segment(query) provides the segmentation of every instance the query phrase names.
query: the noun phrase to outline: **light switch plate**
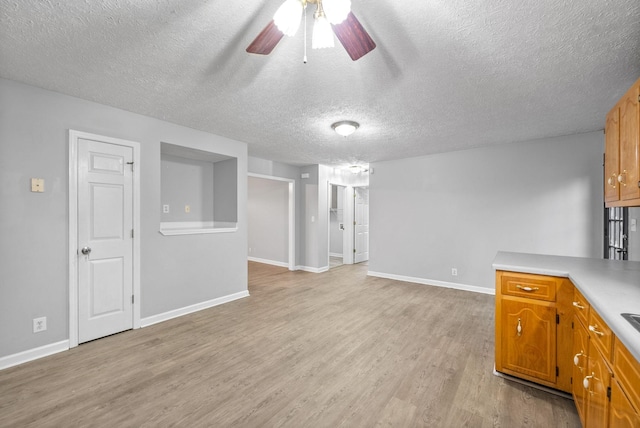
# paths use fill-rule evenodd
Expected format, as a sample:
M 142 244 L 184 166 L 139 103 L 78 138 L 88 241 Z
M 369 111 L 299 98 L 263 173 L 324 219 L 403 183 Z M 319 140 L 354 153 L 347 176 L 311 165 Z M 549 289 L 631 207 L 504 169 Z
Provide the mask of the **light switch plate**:
M 44 192 L 44 179 L 40 178 L 31 178 L 31 191 L 34 192 L 40 193 Z

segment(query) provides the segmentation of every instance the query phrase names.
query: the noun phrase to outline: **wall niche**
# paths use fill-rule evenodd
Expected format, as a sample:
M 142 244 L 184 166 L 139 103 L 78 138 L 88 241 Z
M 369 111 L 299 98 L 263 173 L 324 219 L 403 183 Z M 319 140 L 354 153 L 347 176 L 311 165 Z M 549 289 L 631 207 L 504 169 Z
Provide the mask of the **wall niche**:
M 237 187 L 238 183 L 237 172 L 237 158 L 225 155 L 167 143 L 161 143 L 161 214 L 160 233 L 164 235 L 176 235 L 233 232 L 237 231 Z

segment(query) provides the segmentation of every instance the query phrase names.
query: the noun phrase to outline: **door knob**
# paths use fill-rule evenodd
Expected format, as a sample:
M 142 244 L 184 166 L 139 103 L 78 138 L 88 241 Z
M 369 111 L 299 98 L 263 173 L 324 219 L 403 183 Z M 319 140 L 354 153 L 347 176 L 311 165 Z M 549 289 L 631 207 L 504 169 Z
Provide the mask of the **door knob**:
M 92 251 L 90 247 L 84 247 L 81 249 L 81 253 L 84 255 L 87 255 L 91 253 L 91 251 Z

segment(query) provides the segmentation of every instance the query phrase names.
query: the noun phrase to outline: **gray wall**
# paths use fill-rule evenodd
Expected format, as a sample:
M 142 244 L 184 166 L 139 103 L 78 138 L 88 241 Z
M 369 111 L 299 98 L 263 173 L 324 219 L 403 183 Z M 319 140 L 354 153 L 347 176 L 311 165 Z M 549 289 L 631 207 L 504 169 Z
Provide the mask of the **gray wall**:
M 214 220 L 217 222 L 226 222 L 233 223 L 238 221 L 238 159 L 229 159 L 214 163 L 213 175 L 214 195 Z
M 248 199 L 247 203 L 248 215 L 248 240 L 249 256 L 282 263 L 288 263 L 288 216 L 289 186 L 288 182 L 252 177 L 248 178 Z
M 436 280 L 489 288 L 494 288 L 494 273 L 490 265 L 497 251 L 510 251 L 601 258 L 603 233 L 602 170 L 603 133 L 594 133 L 575 135 L 373 164 L 374 174 L 370 176 L 370 271 L 424 279 Z M 458 277 L 451 276 L 451 267 L 458 268 Z
M 72 129 L 141 142 L 141 258 L 142 318 L 247 290 L 247 229 L 246 225 L 247 149 L 243 143 L 106 106 L 0 79 L 0 357 L 68 339 L 68 130 Z M 163 236 L 158 232 L 161 219 L 161 176 L 160 141 L 184 144 L 195 149 L 215 152 L 238 158 L 238 231 L 234 233 L 182 236 Z M 32 334 L 32 318 L 47 316 L 48 331 Z M 30 177 L 45 178 L 45 193 L 30 193 Z
M 161 154 L 161 205 L 169 205 L 169 213 L 161 213 L 161 222 L 213 221 L 214 194 L 213 187 L 214 163 L 163 154 Z M 184 212 L 187 204 L 190 208 L 190 213 Z

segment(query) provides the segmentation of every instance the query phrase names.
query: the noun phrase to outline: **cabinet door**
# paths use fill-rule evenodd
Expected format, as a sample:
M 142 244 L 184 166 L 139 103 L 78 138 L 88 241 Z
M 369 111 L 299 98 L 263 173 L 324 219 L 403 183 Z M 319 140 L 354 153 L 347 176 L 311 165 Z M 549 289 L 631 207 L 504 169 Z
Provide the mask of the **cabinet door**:
M 640 198 L 639 176 L 640 158 L 639 141 L 640 137 L 639 114 L 639 109 L 640 83 L 636 83 L 625 95 L 619 104 L 620 108 L 620 152 L 619 171 L 622 181 L 620 185 L 620 200 L 636 199 Z
M 588 369 L 586 375 L 583 379 L 583 385 L 586 389 L 587 403 L 586 421 L 585 427 L 608 427 L 607 423 L 609 416 L 609 400 L 607 396 L 608 389 L 611 381 L 611 374 L 607 366 L 603 357 L 590 340 L 588 349 L 589 358 Z
M 583 385 L 583 379 L 585 378 L 588 367 L 588 351 L 589 337 L 585 327 L 580 323 L 577 317 L 574 320 L 573 352 L 574 354 L 573 358 L 572 385 L 572 393 L 582 423 L 585 425 L 587 391 Z
M 620 387 L 617 381 L 611 381 L 611 400 L 610 409 L 609 428 L 635 428 L 640 427 L 640 417 L 631 404 L 629 400 Z
M 613 202 L 619 200 L 618 168 L 619 164 L 619 109 L 617 105 L 609 113 L 606 117 L 605 128 L 605 143 L 604 188 L 605 202 Z
M 556 381 L 556 310 L 554 304 L 541 301 L 526 300 L 512 300 L 504 297 L 502 304 L 501 335 L 501 359 L 503 368 L 538 379 L 554 385 Z

